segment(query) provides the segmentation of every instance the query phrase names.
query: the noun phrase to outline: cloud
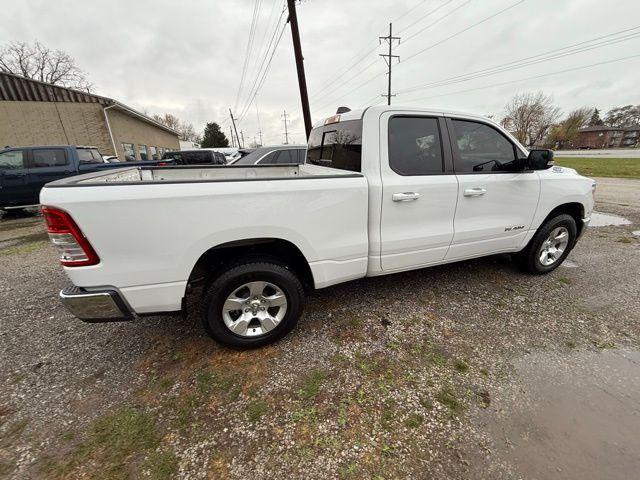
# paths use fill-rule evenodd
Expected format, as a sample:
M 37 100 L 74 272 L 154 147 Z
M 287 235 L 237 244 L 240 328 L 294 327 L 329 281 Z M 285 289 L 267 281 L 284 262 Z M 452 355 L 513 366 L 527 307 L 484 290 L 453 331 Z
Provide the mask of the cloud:
M 305 0 L 298 6 L 298 12 L 314 121 L 332 114 L 337 106 L 359 107 L 370 101 L 381 101 L 387 80 L 377 36 L 387 33 L 388 23 L 394 20 L 394 31 L 406 40 L 394 48 L 402 62 L 393 68 L 393 89 L 400 89 L 494 66 L 633 26 L 624 19 L 639 18 L 640 4 L 635 0 L 618 0 L 615 9 L 599 0 L 560 2 L 553 0 L 527 0 L 516 7 L 412 58 L 417 52 L 516 2 L 512 0 L 473 0 L 413 38 L 408 38 L 467 0 L 454 0 L 420 21 L 426 13 L 444 4 L 446 0 L 349 0 Z M 14 40 L 39 41 L 52 48 L 61 48 L 73 56 L 97 86 L 97 92 L 151 113 L 172 113 L 202 129 L 207 121 L 218 121 L 228 133 L 228 108 L 234 106 L 242 70 L 254 3 L 250 1 L 139 1 L 109 0 L 52 2 L 35 0 L 27 2 L 6 2 L 2 7 L 5 21 L 0 32 L 0 44 Z M 442 107 L 486 114 L 501 114 L 505 103 L 516 91 L 541 90 L 552 94 L 564 112 L 583 105 L 597 105 L 603 111 L 613 106 L 640 102 L 636 86 L 640 80 L 639 59 L 542 78 L 422 100 L 416 99 L 491 85 L 638 53 L 640 39 L 636 38 L 618 44 L 492 76 L 401 95 L 392 99 L 399 104 Z M 289 129 L 295 142 L 305 141 L 290 30 L 287 26 L 272 62 L 270 72 L 256 97 L 263 136 L 270 144 L 284 141 L 283 110 L 290 114 Z M 249 97 L 249 86 L 254 82 L 266 42 L 272 34 L 271 24 L 280 13 L 283 0 L 262 0 L 253 56 L 249 58 L 245 86 L 240 96 L 237 116 Z M 255 106 L 251 105 L 239 125 L 248 140 L 258 135 L 259 127 Z M 363 69 L 352 81 L 345 81 Z

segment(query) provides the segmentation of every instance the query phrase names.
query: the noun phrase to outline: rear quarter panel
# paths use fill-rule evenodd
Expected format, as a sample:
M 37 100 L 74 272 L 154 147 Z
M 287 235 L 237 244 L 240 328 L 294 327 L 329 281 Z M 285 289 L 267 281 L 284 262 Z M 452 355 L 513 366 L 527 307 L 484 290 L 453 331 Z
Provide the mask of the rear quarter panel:
M 281 180 L 89 186 L 79 186 L 42 189 L 41 203 L 69 211 L 102 260 L 98 265 L 64 269 L 74 284 L 81 287 L 114 286 L 121 290 L 136 312 L 178 310 L 187 280 L 198 258 L 208 249 L 227 242 L 255 238 L 277 238 L 289 241 L 299 248 L 311 266 L 316 286 L 320 287 L 364 275 L 366 269 L 367 241 L 367 184 L 364 176 L 340 178 L 301 178 Z M 153 290 L 163 291 L 163 299 L 159 301 Z

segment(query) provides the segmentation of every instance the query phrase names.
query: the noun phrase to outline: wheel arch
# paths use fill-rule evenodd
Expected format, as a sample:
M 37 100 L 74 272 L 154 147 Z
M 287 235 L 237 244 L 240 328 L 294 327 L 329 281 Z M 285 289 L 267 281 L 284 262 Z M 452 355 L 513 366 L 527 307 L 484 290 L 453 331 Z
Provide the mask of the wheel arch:
M 542 227 L 548 220 L 560 214 L 568 214 L 575 219 L 577 231 L 577 237 L 581 236 L 584 226 L 583 221 L 585 213 L 585 206 L 579 202 L 568 202 L 557 206 L 547 215 L 541 223 L 538 229 Z
M 280 238 L 264 237 L 262 238 L 247 238 L 226 242 L 212 247 L 203 252 L 197 260 L 189 276 L 189 283 L 202 282 L 208 282 L 227 267 L 245 258 L 259 258 L 263 260 L 270 259 L 283 264 L 297 275 L 306 290 L 312 290 L 315 284 L 312 272 L 307 259 L 299 247 L 290 241 Z

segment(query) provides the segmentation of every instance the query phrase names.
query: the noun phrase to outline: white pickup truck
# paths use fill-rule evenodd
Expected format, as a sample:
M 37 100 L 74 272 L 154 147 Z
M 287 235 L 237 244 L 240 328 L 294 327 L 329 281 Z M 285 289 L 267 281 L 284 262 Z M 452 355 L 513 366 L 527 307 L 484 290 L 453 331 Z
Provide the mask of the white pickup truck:
M 232 347 L 262 346 L 283 336 L 294 327 L 303 308 L 305 292 L 367 276 L 376 276 L 499 253 L 513 253 L 527 270 L 537 274 L 550 272 L 564 260 L 588 224 L 593 208 L 595 183 L 571 169 L 553 166 L 553 152 L 545 150 L 528 151 L 507 132 L 490 120 L 474 115 L 423 109 L 384 106 L 334 115 L 317 125 L 311 132 L 305 165 L 201 167 L 133 167 L 72 177 L 47 184 L 40 196 L 52 243 L 59 249 L 61 263 L 74 286 L 60 292 L 62 301 L 79 318 L 89 321 L 129 320 L 145 314 L 181 311 L 193 283 L 204 282 L 201 304 L 204 327 L 213 338 Z

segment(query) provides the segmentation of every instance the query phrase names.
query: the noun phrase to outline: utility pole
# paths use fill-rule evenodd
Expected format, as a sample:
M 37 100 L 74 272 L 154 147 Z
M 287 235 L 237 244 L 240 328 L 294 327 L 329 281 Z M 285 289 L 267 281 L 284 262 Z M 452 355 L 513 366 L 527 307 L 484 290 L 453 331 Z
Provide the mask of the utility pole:
M 242 144 L 242 148 L 245 148 L 245 144 L 243 132 L 241 129 L 240 133 L 242 141 L 241 146 Z
M 295 0 L 287 0 L 289 16 L 288 20 L 290 24 L 294 50 L 297 72 L 301 100 L 306 136 L 308 140 L 312 127 L 310 111 L 304 66 L 304 60 L 301 47 L 299 30 L 295 5 Z
M 235 122 L 231 109 L 229 107 L 229 111 L 231 119 L 235 133 L 236 137 L 237 143 L 238 148 L 240 148 L 240 139 L 238 136 L 237 128 Z
M 235 147 L 235 141 L 233 135 L 233 129 L 231 125 L 229 126 L 230 130 L 231 146 L 234 147 Z
M 261 129 L 258 133 L 259 134 L 260 142 L 260 146 L 264 145 L 263 144 L 262 133 Z
M 287 115 L 286 110 L 284 110 L 283 118 L 285 130 L 285 140 L 284 144 L 287 145 L 288 145 L 288 136 L 287 123 L 287 119 L 288 113 Z
M 395 39 L 400 43 L 400 37 L 394 37 L 392 34 L 392 23 L 389 24 L 389 35 L 385 37 L 379 37 L 379 41 L 381 44 L 383 39 L 388 42 L 388 54 L 378 54 L 384 58 L 388 66 L 388 89 L 387 94 L 382 94 L 383 97 L 387 97 L 387 104 L 391 106 L 391 97 L 396 95 L 391 95 L 391 86 L 392 62 L 393 58 L 397 58 L 399 62 L 400 57 L 397 55 L 392 55 L 392 46 Z

